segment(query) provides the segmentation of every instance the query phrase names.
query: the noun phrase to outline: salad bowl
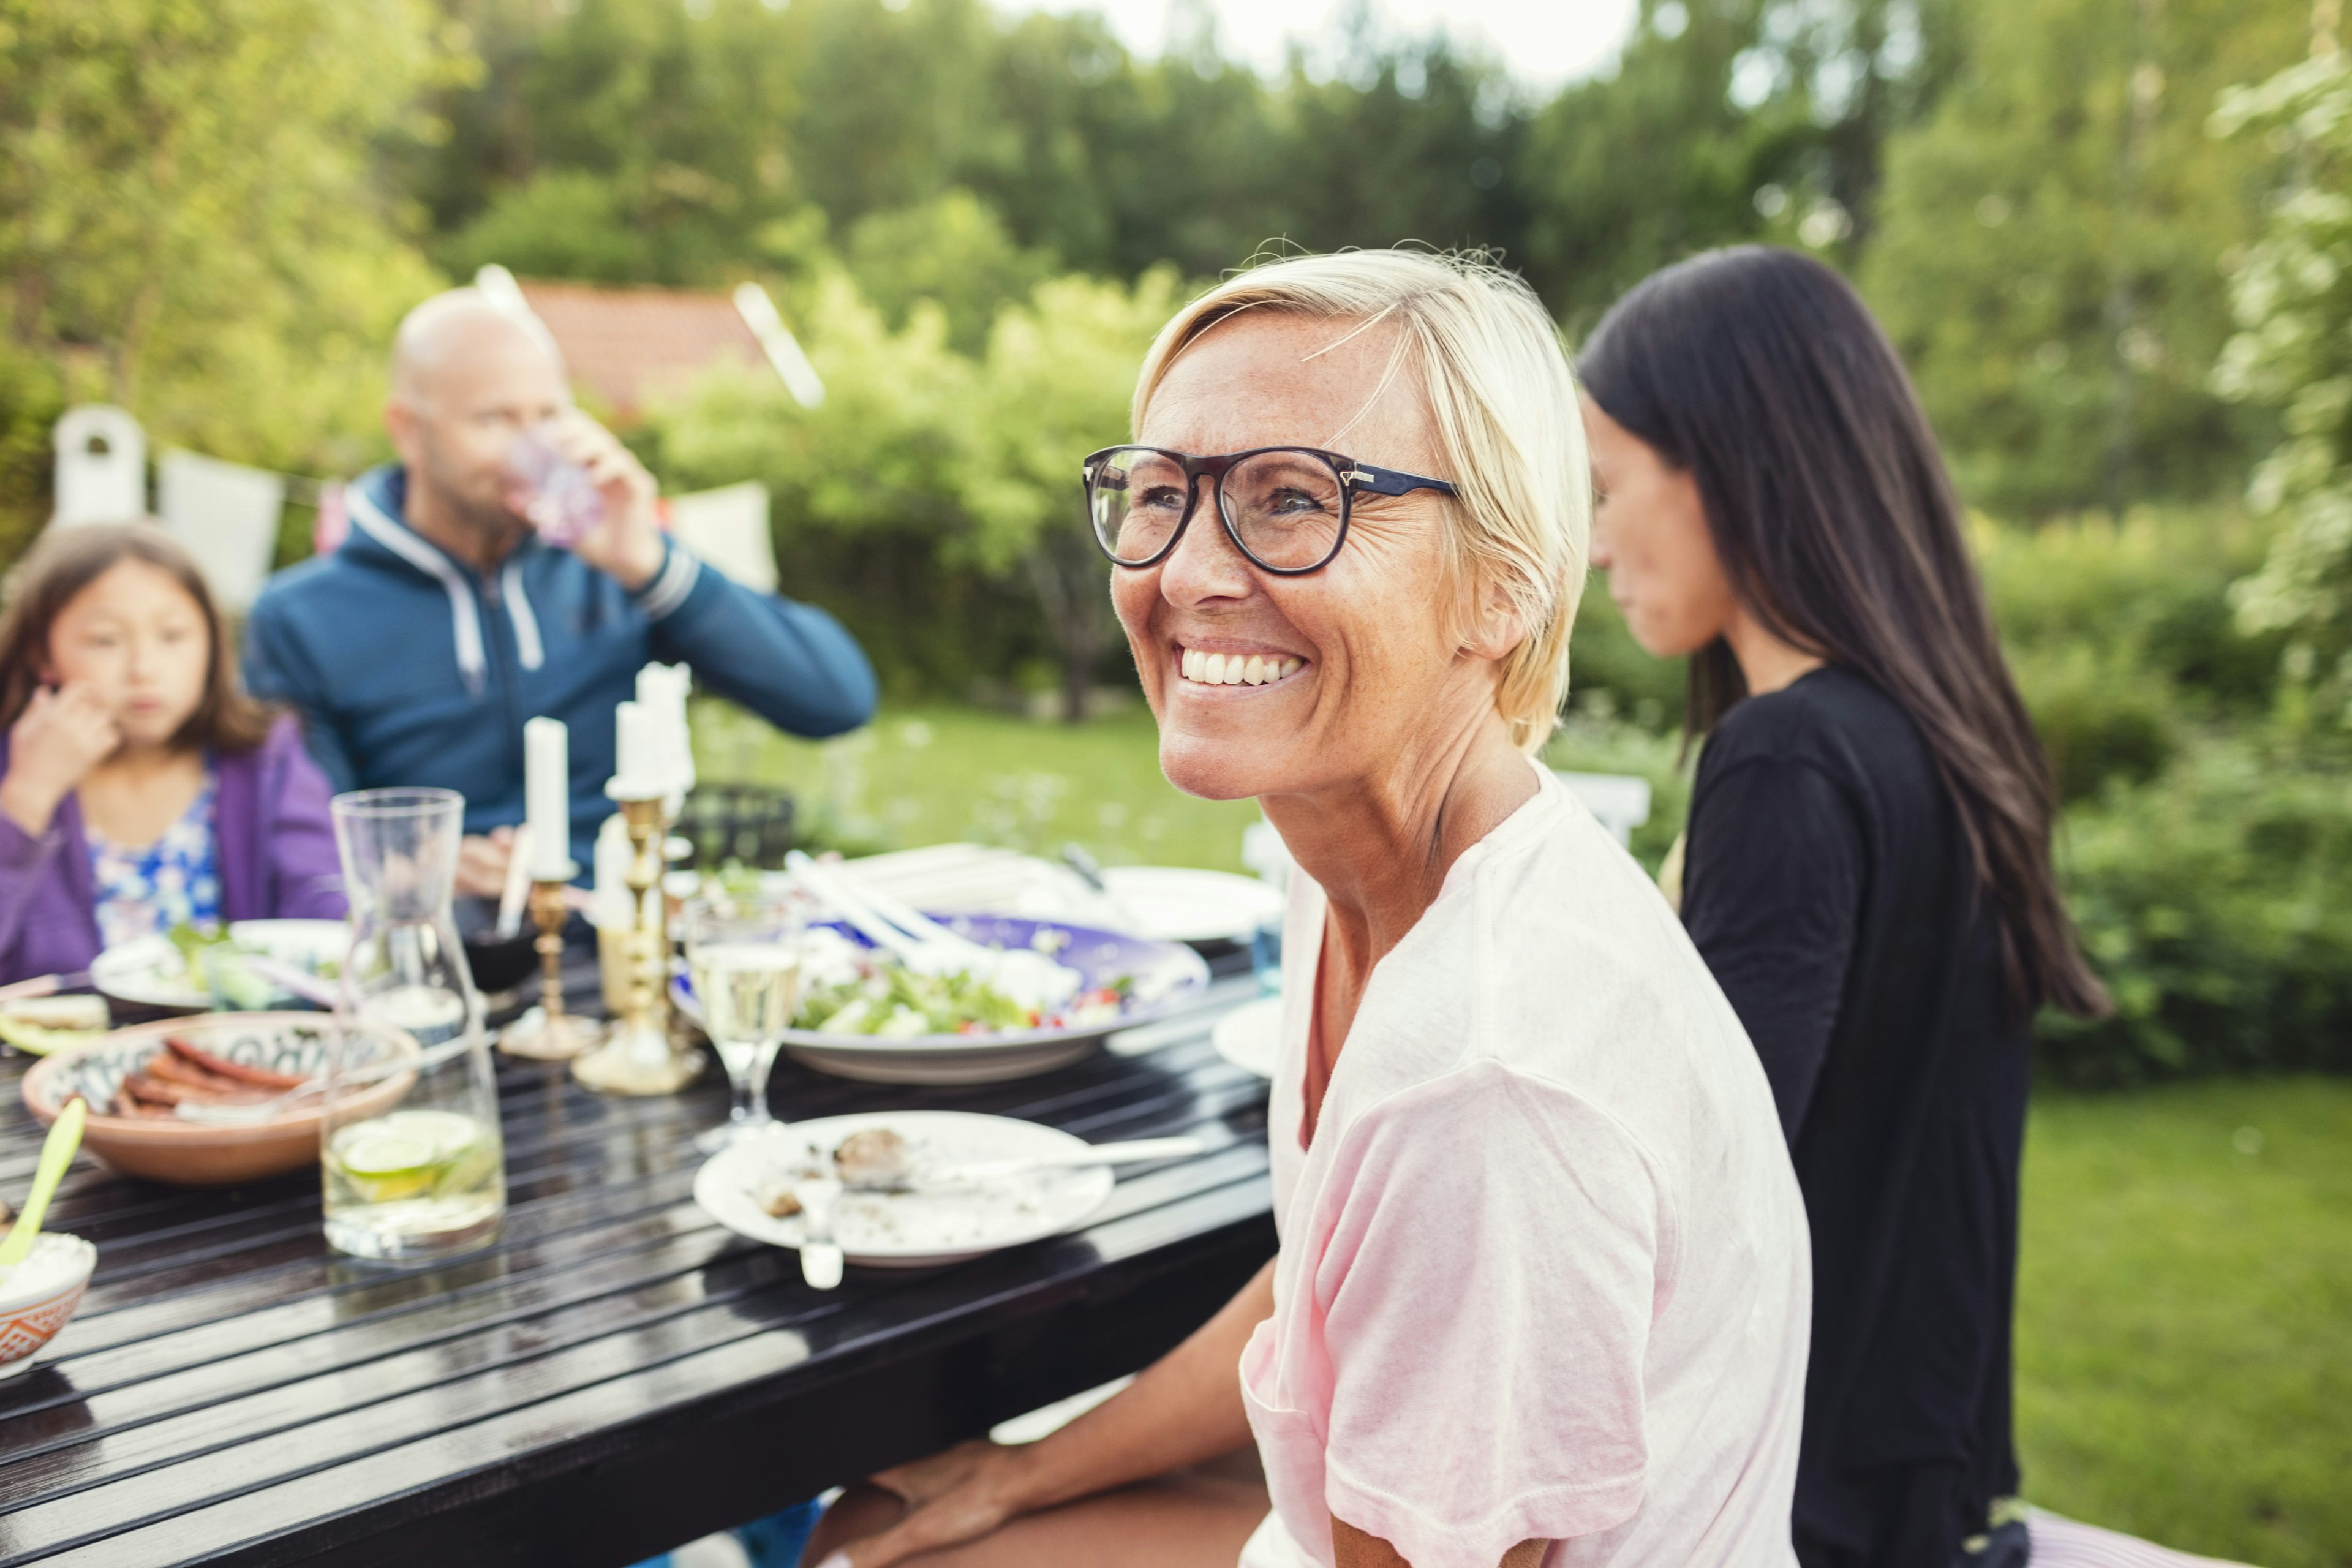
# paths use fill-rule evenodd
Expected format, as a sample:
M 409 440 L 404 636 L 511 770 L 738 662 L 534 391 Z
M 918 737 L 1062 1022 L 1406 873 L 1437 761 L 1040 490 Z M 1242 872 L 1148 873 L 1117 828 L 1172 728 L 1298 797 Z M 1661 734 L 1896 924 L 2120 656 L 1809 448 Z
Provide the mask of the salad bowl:
M 1061 921 L 1005 915 L 927 911 L 940 926 L 985 948 L 1040 951 L 1078 973 L 1082 1005 L 1060 1018 L 1002 1026 L 916 1033 L 851 1033 L 797 1026 L 782 1036 L 784 1049 L 798 1060 L 828 1074 L 864 1081 L 916 1084 L 983 1083 L 1008 1080 L 1050 1070 L 1091 1055 L 1112 1034 L 1196 1004 L 1210 982 L 1206 962 L 1183 944 Z M 883 955 L 853 928 L 843 922 L 818 922 L 811 931 L 830 931 L 876 969 L 887 967 Z M 700 1025 L 701 1014 L 687 974 L 672 979 L 672 1000 L 685 1016 Z
M 110 999 L 147 1014 L 187 1015 L 213 1010 L 220 999 L 215 990 L 224 985 L 237 998 L 239 1010 L 264 1011 L 284 1004 L 278 988 L 242 970 L 236 960 L 247 955 L 264 956 L 320 976 L 331 975 L 346 954 L 350 942 L 350 928 L 341 921 L 283 919 L 236 921 L 217 937 L 201 937 L 187 930 L 142 937 L 103 951 L 90 963 L 92 987 Z

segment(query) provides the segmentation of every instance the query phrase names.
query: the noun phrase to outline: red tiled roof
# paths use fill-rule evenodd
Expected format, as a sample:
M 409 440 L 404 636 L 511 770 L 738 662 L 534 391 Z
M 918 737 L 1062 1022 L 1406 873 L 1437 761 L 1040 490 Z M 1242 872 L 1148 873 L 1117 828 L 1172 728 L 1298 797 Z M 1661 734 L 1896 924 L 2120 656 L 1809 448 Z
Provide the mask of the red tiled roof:
M 661 386 L 692 379 L 715 364 L 730 360 L 753 368 L 768 363 L 763 348 L 729 296 L 654 289 L 610 289 L 562 282 L 523 280 L 519 284 L 526 301 L 557 341 L 572 376 L 606 406 L 621 414 L 637 413 L 647 395 Z

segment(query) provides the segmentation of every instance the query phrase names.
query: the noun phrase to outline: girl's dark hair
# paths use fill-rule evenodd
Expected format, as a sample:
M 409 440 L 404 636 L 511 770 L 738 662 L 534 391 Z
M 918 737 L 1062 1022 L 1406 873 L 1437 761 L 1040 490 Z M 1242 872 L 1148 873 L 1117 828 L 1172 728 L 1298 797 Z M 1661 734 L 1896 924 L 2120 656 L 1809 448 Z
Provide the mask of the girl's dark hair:
M 1867 677 L 1917 724 L 1958 807 L 1979 878 L 1996 896 L 2011 997 L 2022 1012 L 2046 1002 L 2081 1016 L 2105 1014 L 2110 1003 L 2083 955 L 2056 885 L 2051 848 L 2057 798 L 2045 755 L 2001 653 L 1979 576 L 1964 543 L 1960 507 L 1923 410 L 1896 353 L 1853 288 L 1826 265 L 1790 250 L 1747 246 L 1703 254 L 1652 275 L 1610 310 L 1587 342 L 1579 365 L 1585 390 L 1611 418 L 1696 480 L 1715 548 L 1733 588 L 1765 628 L 1789 644 Z M 1747 694 L 1742 671 L 1720 638 L 1690 659 L 1686 730 L 1704 733 Z
M 54 625 L 70 602 L 105 572 L 125 560 L 139 561 L 166 573 L 195 602 L 209 632 L 208 664 L 202 699 L 171 743 L 226 752 L 252 751 L 266 741 L 275 712 L 245 694 L 237 683 L 224 621 L 197 565 L 180 544 L 153 522 L 140 522 L 51 527 L 37 542 L 13 574 L 5 611 L 0 611 L 0 730 L 15 724 L 43 681 Z

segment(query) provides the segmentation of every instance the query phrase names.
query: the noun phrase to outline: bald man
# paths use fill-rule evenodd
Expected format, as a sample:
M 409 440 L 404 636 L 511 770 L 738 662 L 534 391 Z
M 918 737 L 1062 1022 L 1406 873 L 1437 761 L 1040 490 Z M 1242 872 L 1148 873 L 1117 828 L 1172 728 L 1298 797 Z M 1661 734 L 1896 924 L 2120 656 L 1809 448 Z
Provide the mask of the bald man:
M 747 590 L 701 563 L 661 531 L 656 482 L 619 441 L 572 405 L 562 364 L 543 334 L 467 288 L 429 299 L 404 320 L 395 342 L 386 425 L 400 460 L 364 475 L 349 491 L 352 530 L 338 551 L 275 575 L 253 608 L 246 639 L 246 675 L 252 691 L 300 710 L 311 750 L 339 789 L 432 785 L 457 789 L 467 799 L 462 890 L 494 895 L 505 868 L 507 841 L 523 816 L 521 725 L 547 714 L 570 724 L 574 858 L 587 863 L 590 834 L 612 806 L 601 793 L 614 766 L 614 710 L 646 661 L 688 662 L 701 683 L 796 735 L 828 736 L 865 723 L 876 701 L 873 671 L 856 641 L 822 610 Z M 515 441 L 532 431 L 586 469 L 603 501 L 602 521 L 565 549 L 542 539 L 516 507 L 528 500 L 509 465 Z

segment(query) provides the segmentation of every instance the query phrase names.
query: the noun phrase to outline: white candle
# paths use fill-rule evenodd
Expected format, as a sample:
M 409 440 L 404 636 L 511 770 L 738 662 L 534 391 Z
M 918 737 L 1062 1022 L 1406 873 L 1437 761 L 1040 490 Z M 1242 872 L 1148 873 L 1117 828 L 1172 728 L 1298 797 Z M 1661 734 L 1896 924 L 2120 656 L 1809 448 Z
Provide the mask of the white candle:
M 593 923 L 604 930 L 624 931 L 634 925 L 634 894 L 625 883 L 635 852 L 621 815 L 615 814 L 603 820 L 593 847 L 594 881 Z
M 649 799 L 666 793 L 664 783 L 657 772 L 656 731 L 653 711 L 636 701 L 623 701 L 616 706 L 616 773 L 611 792 L 621 799 Z
M 686 701 L 691 684 L 690 669 L 683 664 L 669 666 L 656 662 L 641 668 L 635 680 L 636 703 L 653 716 L 656 728 L 656 767 L 669 794 L 684 795 L 695 783 Z
M 534 880 L 568 879 L 571 874 L 568 728 L 562 721 L 541 716 L 528 721 L 524 726 L 526 818 L 530 832 L 530 869 Z

